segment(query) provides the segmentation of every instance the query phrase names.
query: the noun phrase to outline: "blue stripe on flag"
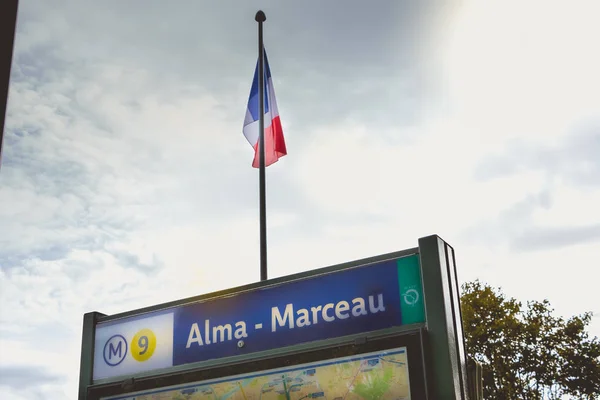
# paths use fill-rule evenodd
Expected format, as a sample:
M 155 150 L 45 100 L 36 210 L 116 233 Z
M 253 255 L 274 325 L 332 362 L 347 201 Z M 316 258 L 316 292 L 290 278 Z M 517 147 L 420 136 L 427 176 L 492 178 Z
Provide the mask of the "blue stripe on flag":
M 259 117 L 259 103 L 258 80 L 258 60 L 256 66 L 249 98 L 248 105 L 248 109 L 252 115 L 253 121 L 258 121 Z M 264 78 L 265 89 L 264 98 L 265 105 L 264 110 L 267 114 L 269 110 L 269 106 L 268 91 L 267 89 L 268 85 L 268 80 L 271 75 L 265 51 L 264 54 L 265 77 Z

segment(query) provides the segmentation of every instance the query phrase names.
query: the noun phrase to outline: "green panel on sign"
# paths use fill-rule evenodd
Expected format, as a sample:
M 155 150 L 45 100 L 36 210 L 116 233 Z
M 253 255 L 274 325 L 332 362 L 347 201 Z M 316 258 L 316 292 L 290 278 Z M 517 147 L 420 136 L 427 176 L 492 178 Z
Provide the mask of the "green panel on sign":
M 398 277 L 399 285 L 402 320 L 402 324 L 425 323 L 425 318 L 421 273 L 418 255 L 408 256 L 397 260 Z

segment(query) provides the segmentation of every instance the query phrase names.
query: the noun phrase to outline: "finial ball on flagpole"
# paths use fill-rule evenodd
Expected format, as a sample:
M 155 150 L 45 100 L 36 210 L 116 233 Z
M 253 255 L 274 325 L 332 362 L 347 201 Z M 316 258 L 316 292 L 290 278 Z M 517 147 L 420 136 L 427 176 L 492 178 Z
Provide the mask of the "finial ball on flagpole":
M 266 16 L 264 12 L 261 10 L 260 10 L 256 13 L 255 18 L 255 20 L 258 22 L 264 22 L 266 20 Z

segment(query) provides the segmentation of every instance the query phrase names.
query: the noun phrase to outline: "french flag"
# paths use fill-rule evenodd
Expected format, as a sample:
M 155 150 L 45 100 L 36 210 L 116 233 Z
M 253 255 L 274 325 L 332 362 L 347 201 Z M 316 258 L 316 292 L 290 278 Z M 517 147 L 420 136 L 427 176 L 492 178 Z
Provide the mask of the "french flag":
M 285 156 L 287 152 L 275 96 L 271 74 L 267 58 L 266 51 L 264 53 L 264 70 L 265 76 L 263 80 L 265 85 L 264 90 L 264 113 L 265 167 L 277 162 L 279 158 Z M 257 62 L 246 113 L 243 129 L 243 134 L 254 149 L 255 154 L 252 166 L 259 169 L 259 115 L 260 111 L 259 107 L 258 74 L 258 62 Z

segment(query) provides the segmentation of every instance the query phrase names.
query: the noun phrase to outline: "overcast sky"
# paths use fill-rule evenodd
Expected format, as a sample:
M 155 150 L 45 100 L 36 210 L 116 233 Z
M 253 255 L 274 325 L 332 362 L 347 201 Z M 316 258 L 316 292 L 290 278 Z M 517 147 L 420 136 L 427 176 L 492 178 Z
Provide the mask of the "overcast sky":
M 261 7 L 266 13 L 265 41 L 289 154 L 267 170 L 269 274 L 275 277 L 416 246 L 418 238 L 436 233 L 455 247 L 460 281 L 478 278 L 521 300 L 548 298 L 561 316 L 600 310 L 598 284 L 600 257 L 600 60 L 598 50 L 600 6 L 599 2 L 475 1 L 446 2 L 406 1 L 287 1 L 46 1 L 20 0 L 0 182 L 0 397 L 15 399 L 76 399 L 82 319 L 89 310 L 110 314 L 258 281 L 259 273 L 258 172 L 251 167 L 253 151 L 241 133 L 257 52 L 255 12 Z M 594 318 L 590 333 L 600 336 L 600 317 Z

